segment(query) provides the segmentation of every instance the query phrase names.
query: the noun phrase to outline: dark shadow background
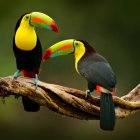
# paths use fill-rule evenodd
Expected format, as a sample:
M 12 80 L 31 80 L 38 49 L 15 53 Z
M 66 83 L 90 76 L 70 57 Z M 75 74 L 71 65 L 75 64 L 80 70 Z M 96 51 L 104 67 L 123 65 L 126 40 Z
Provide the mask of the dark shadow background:
M 127 0 L 119 1 L 121 0 L 108 0 L 104 1 L 92 0 L 87 0 L 83 2 L 72 0 L 41 0 L 37 1 L 33 0 L 23 1 L 14 0 L 10 1 L 5 0 L 1 0 L 0 4 L 0 77 L 11 75 L 16 71 L 16 66 L 12 48 L 12 40 L 14 33 L 14 28 L 17 20 L 23 13 L 35 11 L 40 11 L 45 13 L 55 19 L 59 27 L 60 33 L 59 35 L 53 32 L 37 29 L 37 33 L 42 43 L 43 49 L 44 50 L 58 41 L 71 38 L 84 39 L 94 46 L 102 55 L 106 57 L 111 64 L 117 76 L 117 92 L 118 96 L 123 96 L 136 86 L 140 81 L 140 13 L 140 2 L 135 0 L 131 1 Z M 140 116 L 140 112 L 123 120 L 117 120 L 116 127 L 113 132 L 104 132 L 99 127 L 99 121 L 84 121 L 62 116 L 42 107 L 40 112 L 36 113 L 28 113 L 24 112 L 20 98 L 17 102 L 13 97 L 9 97 L 4 105 L 0 101 L 0 140 L 7 140 L 11 139 L 18 140 L 41 140 L 45 139 L 58 140 L 91 140 L 89 139 L 98 140 L 110 140 L 108 139 L 117 140 L 131 139 L 135 140 L 139 138 Z M 40 80 L 48 82 L 85 90 L 86 88 L 86 81 L 75 72 L 74 65 L 74 60 L 73 56 L 68 56 L 51 59 L 47 62 L 42 64 L 42 72 L 40 76 Z

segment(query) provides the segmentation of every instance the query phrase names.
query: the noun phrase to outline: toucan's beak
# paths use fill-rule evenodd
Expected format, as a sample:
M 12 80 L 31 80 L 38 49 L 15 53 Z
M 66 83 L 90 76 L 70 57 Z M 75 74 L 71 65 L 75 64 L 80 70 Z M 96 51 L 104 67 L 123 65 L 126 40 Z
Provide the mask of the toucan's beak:
M 44 52 L 46 53 L 44 53 L 42 61 L 44 61 L 52 57 L 55 57 L 63 55 L 67 55 L 73 53 L 74 53 L 74 39 L 68 39 L 70 40 L 65 40 L 57 43 L 53 45 Z
M 33 26 L 41 28 L 43 28 L 47 29 L 52 30 L 57 33 L 59 32 L 58 29 L 57 25 L 53 19 L 47 15 L 43 13 L 39 12 L 32 12 L 31 14 L 30 21 L 30 25 Z

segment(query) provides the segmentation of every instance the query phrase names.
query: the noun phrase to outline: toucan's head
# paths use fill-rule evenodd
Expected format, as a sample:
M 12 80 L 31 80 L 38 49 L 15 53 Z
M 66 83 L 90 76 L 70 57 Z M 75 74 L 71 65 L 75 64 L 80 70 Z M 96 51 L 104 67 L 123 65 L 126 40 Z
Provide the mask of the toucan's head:
M 43 62 L 44 61 L 52 57 L 60 56 L 62 55 L 66 55 L 74 53 L 75 57 L 76 57 L 82 54 L 82 55 L 86 53 L 89 53 L 87 54 L 95 52 L 95 49 L 89 44 L 85 41 L 81 40 L 69 39 L 67 40 L 61 41 L 53 45 L 45 51 L 43 58 Z
M 35 27 L 42 28 L 54 31 L 54 32 L 58 33 L 58 29 L 57 25 L 53 19 L 47 15 L 43 13 L 39 12 L 33 12 L 31 13 L 27 13 L 21 16 L 21 17 L 18 21 L 16 27 L 16 29 L 20 26 L 22 25 L 26 27 L 26 26 L 30 26 Z

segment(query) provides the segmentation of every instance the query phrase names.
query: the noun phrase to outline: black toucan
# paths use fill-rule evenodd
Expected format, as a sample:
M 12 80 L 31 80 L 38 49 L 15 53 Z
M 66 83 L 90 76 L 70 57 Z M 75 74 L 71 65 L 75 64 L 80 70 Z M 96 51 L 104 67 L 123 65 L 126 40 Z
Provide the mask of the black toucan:
M 106 130 L 113 130 L 115 125 L 115 112 L 114 105 L 112 97 L 112 95 L 115 91 L 116 81 L 116 77 L 110 65 L 106 59 L 98 53 L 96 51 L 92 46 L 85 41 L 81 40 L 68 39 L 70 40 L 65 40 L 57 43 L 52 46 L 46 50 L 43 57 L 43 61 L 52 57 L 74 53 L 75 59 L 75 65 L 76 71 L 86 79 L 88 83 L 88 90 L 86 90 L 86 97 L 91 92 L 95 90 L 97 90 L 100 94 L 101 92 L 100 99 L 100 125 L 101 129 Z
M 13 40 L 13 48 L 16 59 L 17 68 L 18 70 L 14 75 L 14 79 L 18 77 L 22 71 L 23 76 L 34 78 L 34 83 L 37 89 L 38 79 L 38 74 L 40 69 L 40 65 L 42 60 L 42 49 L 41 44 L 37 35 L 36 36 L 35 27 L 44 28 L 50 30 L 54 30 L 52 31 L 58 32 L 58 29 L 56 24 L 54 20 L 47 15 L 44 14 L 39 12 L 34 12 L 30 13 L 27 13 L 21 16 L 19 20 L 18 20 L 15 28 L 15 32 Z M 22 99 L 23 105 L 25 110 L 31 112 L 35 112 L 39 110 L 40 108 L 39 104 L 30 100 L 26 97 L 22 97 Z

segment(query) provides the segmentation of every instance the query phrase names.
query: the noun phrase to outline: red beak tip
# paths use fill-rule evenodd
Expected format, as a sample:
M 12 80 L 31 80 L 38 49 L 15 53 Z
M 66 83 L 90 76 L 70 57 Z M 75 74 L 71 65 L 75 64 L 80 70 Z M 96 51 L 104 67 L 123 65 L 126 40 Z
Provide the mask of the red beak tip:
M 43 58 L 42 61 L 43 62 L 46 60 Z
M 50 58 L 48 57 L 43 57 L 42 60 L 42 62 L 44 62 Z
M 53 26 L 52 29 L 55 33 L 59 34 L 60 33 L 57 27 L 58 26 Z
M 51 50 L 47 49 L 49 50 L 46 50 L 42 58 L 42 62 L 43 62 L 50 58 L 51 54 Z
M 58 30 L 54 32 L 58 33 L 56 34 L 60 34 L 60 32 Z
M 44 55 L 42 58 L 42 62 L 44 62 L 46 60 Z
M 56 23 L 54 22 L 52 25 L 51 23 L 51 27 L 53 31 L 59 34 L 59 31 Z

